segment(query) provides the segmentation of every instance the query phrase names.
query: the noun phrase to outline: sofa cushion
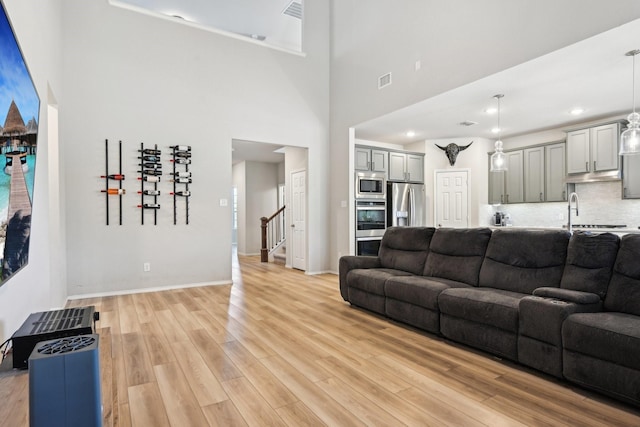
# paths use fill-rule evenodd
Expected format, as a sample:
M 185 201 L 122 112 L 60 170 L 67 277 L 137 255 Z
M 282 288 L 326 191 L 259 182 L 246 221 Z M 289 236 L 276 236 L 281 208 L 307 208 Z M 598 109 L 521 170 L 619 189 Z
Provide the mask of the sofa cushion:
M 620 238 L 616 235 L 609 233 L 594 234 L 576 231 L 571 237 L 567 251 L 567 258 L 560 286 L 564 289 L 594 293 L 604 300 L 618 251 Z
M 396 276 L 409 276 L 411 273 L 399 270 L 379 268 L 375 268 L 373 269 L 355 269 L 350 271 L 347 275 L 347 280 L 349 288 L 356 288 L 366 292 L 379 295 L 384 296 L 384 285 L 387 279 Z
M 567 247 L 570 235 L 567 231 L 559 230 L 532 230 L 511 229 L 507 230 L 495 230 L 492 234 L 480 272 L 479 281 L 479 286 L 506 290 L 514 292 L 530 294 L 537 288 L 545 286 L 559 287 L 566 259 Z
M 385 295 L 389 298 L 409 303 L 436 311 L 438 311 L 438 296 L 444 290 L 453 287 L 469 287 L 469 285 L 459 282 L 443 279 L 432 278 L 420 276 L 405 276 L 401 277 L 394 277 L 387 280 L 385 284 Z
M 381 242 L 378 256 L 382 267 L 392 269 L 405 271 L 418 275 L 423 273 L 424 266 L 429 250 L 431 240 L 436 228 L 428 227 L 391 227 L 386 230 Z
M 442 291 L 438 299 L 440 311 L 448 315 L 474 322 L 493 326 L 500 329 L 516 333 L 518 329 L 518 308 L 520 300 L 528 295 L 526 294 L 491 288 L 471 288 L 452 288 Z
M 601 313 L 578 313 L 570 315 L 563 324 L 562 331 L 563 346 L 567 350 L 625 366 L 633 369 L 640 370 L 640 321 L 640 317 L 623 313 L 599 312 Z
M 426 262 L 424 272 L 425 276 L 442 278 L 477 286 L 479 272 L 491 235 L 491 230 L 487 228 L 461 229 L 444 228 L 439 228 L 435 232 L 431 241 L 430 250 Z
M 611 280 L 608 289 L 604 304 L 605 310 L 631 314 L 640 315 L 640 235 L 634 234 L 629 234 L 622 237 Z

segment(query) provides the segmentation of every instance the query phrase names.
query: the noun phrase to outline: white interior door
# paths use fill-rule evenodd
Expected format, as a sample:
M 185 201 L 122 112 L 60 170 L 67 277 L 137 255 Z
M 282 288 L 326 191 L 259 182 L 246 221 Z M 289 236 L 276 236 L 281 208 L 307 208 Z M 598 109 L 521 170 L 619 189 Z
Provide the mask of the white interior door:
M 435 204 L 436 216 L 436 226 L 441 227 L 464 228 L 468 227 L 468 171 L 464 170 L 456 170 L 452 171 L 436 171 L 436 200 Z
M 306 271 L 306 170 L 292 172 L 291 177 L 292 188 L 291 207 L 291 257 L 292 267 L 301 270 Z

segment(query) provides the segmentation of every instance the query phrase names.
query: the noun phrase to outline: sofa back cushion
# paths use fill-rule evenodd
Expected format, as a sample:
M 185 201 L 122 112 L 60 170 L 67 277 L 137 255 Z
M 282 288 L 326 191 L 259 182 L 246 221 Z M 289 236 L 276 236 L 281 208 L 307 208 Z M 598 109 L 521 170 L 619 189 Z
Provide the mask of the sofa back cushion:
M 405 271 L 418 275 L 423 273 L 424 266 L 429 250 L 430 243 L 435 230 L 433 227 L 388 227 L 382 239 L 378 255 L 383 268 L 388 268 Z
M 477 286 L 480 269 L 492 233 L 489 228 L 458 229 L 450 228 L 438 228 L 431 241 L 430 249 L 423 274 L 427 276 L 447 279 L 465 283 L 472 286 Z
M 604 303 L 604 307 L 606 311 L 613 311 L 636 315 L 640 315 L 640 235 L 636 234 L 629 234 L 622 237 L 620 242 L 620 246 L 614 266 L 612 276 Z
M 511 229 L 497 229 L 492 234 L 481 269 L 479 279 L 479 286 L 496 288 L 516 292 L 530 294 L 538 287 L 559 287 L 566 259 L 567 249 L 570 235 L 568 231 L 560 230 L 533 230 Z
M 620 238 L 616 235 L 609 233 L 593 234 L 577 231 L 572 235 L 568 245 L 567 258 L 560 286 L 560 288 L 597 294 L 601 299 L 605 297 L 618 251 Z

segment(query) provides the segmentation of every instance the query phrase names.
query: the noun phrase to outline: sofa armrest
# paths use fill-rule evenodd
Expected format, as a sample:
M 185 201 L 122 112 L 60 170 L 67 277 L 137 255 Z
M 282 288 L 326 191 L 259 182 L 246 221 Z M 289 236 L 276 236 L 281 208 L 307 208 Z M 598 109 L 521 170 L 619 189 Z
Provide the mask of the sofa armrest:
M 534 290 L 533 295 L 538 297 L 551 298 L 582 305 L 588 305 L 600 303 L 601 301 L 600 297 L 596 294 L 592 293 L 552 287 L 542 287 Z
M 347 276 L 348 272 L 354 269 L 358 269 L 381 268 L 381 263 L 379 257 L 345 255 L 340 258 L 339 263 L 339 283 L 341 296 L 346 301 L 348 301 L 347 282 Z

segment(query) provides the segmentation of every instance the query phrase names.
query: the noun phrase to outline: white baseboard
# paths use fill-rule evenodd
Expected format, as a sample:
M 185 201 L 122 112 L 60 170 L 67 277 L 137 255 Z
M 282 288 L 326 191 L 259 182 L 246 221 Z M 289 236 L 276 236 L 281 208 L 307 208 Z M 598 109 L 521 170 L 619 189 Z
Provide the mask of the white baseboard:
M 123 295 L 154 292 L 197 287 L 231 285 L 232 281 L 224 281 L 196 283 L 179 285 L 174 285 L 137 289 L 123 290 L 89 294 L 72 295 L 67 297 L 67 300 L 72 300 L 92 298 L 102 297 Z

